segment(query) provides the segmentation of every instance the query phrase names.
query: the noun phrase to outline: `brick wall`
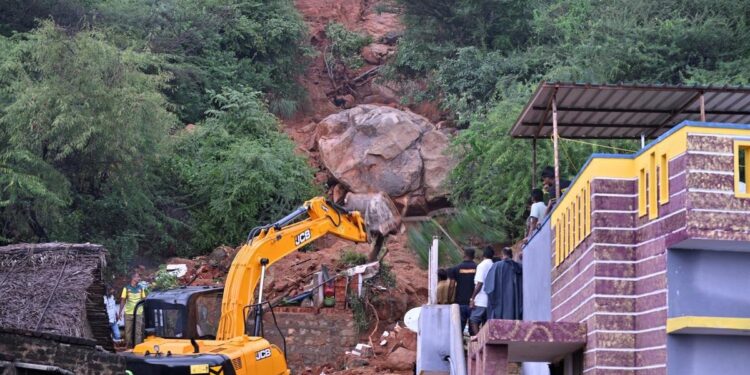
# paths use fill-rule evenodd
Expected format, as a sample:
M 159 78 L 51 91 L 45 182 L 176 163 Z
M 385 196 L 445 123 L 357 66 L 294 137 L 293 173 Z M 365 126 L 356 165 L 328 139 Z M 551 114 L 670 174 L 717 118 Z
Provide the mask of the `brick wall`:
M 96 348 L 96 342 L 91 340 L 11 329 L 0 328 L 0 361 L 19 362 L 55 366 L 81 375 L 94 374 L 125 374 L 125 359 L 113 353 L 101 351 Z
M 358 334 L 351 311 L 334 308 L 317 308 L 284 307 L 274 309 L 278 324 L 286 339 L 288 367 L 295 373 L 300 372 L 307 367 L 313 367 L 327 364 L 338 365 L 338 361 L 343 357 L 345 351 L 350 350 L 358 343 Z M 283 350 L 282 341 L 275 327 L 270 313 L 265 313 L 264 318 L 265 337 L 271 342 Z
M 552 271 L 552 321 L 585 322 L 590 333 L 584 356 L 584 367 L 588 374 L 631 374 L 642 369 L 650 374 L 666 374 L 666 334 L 664 330 L 667 316 L 666 266 L 667 248 L 686 238 L 686 154 L 681 154 L 669 160 L 669 202 L 658 205 L 658 217 L 654 219 L 638 215 L 638 179 L 618 179 L 596 178 L 591 181 L 591 220 L 592 232 L 561 265 Z

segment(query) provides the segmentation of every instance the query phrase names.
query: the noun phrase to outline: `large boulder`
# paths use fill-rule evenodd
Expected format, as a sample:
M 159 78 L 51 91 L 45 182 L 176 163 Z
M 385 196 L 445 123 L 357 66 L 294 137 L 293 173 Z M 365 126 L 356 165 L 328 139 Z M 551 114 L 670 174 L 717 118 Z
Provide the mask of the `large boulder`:
M 448 153 L 449 138 L 425 118 L 408 111 L 403 111 L 389 107 L 372 105 L 361 105 L 329 116 L 321 121 L 317 128 L 318 146 L 322 162 L 332 175 L 350 191 L 356 193 L 372 193 L 382 191 L 391 197 L 412 196 L 425 196 L 428 202 L 438 200 L 446 195 L 445 184 L 450 171 L 455 165 L 455 159 Z

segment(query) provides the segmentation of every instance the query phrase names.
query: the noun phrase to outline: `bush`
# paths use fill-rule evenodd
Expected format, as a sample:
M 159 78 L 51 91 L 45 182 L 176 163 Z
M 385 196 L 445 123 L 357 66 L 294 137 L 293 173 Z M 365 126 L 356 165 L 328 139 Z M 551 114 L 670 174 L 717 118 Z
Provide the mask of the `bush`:
M 337 262 L 337 266 L 340 268 L 349 268 L 354 266 L 361 265 L 367 263 L 367 256 L 364 254 L 356 252 L 356 250 L 350 248 L 344 250 L 341 255 L 341 256 Z
M 391 265 L 381 260 L 379 271 L 377 276 L 382 286 L 389 288 L 394 288 L 397 283 L 397 279 L 395 274 L 393 273 Z
M 183 122 L 195 123 L 203 119 L 207 110 L 211 109 L 211 91 L 219 91 L 224 87 L 250 86 L 263 93 L 276 114 L 292 115 L 306 98 L 294 78 L 304 71 L 302 62 L 311 51 L 307 44 L 307 27 L 290 0 L 263 1 L 259 0 L 162 0 L 94 1 L 92 22 L 108 29 L 112 38 L 123 47 L 147 50 L 165 58 L 163 63 L 156 66 L 171 73 L 173 78 L 165 91 Z
M 438 256 L 438 263 L 440 267 L 450 267 L 460 262 L 463 256 L 463 249 L 469 247 L 508 242 L 508 237 L 503 227 L 497 223 L 498 212 L 488 208 L 468 207 L 460 210 L 452 215 L 434 219 L 430 221 L 412 224 L 408 231 L 409 247 L 415 250 L 422 268 L 427 269 L 429 260 L 429 250 L 432 244 L 432 236 L 439 235 Z M 446 236 L 440 228 L 441 226 L 461 248 L 456 247 Z
M 367 305 L 365 297 L 360 297 L 352 294 L 349 298 L 349 305 L 352 311 L 353 317 L 355 322 L 355 326 L 358 333 L 364 332 L 368 329 L 371 322 L 371 314 L 370 310 Z
M 153 283 L 151 285 L 151 289 L 155 291 L 166 290 L 177 288 L 179 285 L 177 276 L 166 270 L 166 265 L 161 265 L 155 274 Z
M 0 56 L 0 144 L 0 236 L 6 241 L 43 241 L 98 242 L 107 245 L 119 270 L 123 272 L 138 247 L 149 249 L 170 241 L 168 230 L 169 221 L 157 206 L 162 200 L 156 193 L 161 182 L 155 171 L 170 129 L 176 124 L 176 118 L 166 110 L 168 104 L 161 91 L 168 77 L 158 72 L 144 73 L 153 56 L 120 50 L 108 43 L 103 33 L 93 30 L 85 30 L 72 35 L 45 20 L 35 31 L 7 39 L 0 37 L 0 45 L 6 53 Z
M 348 31 L 342 24 L 336 23 L 329 23 L 326 27 L 325 32 L 331 43 L 327 53 L 324 57 L 327 65 L 331 66 L 342 65 L 350 69 L 355 69 L 363 66 L 363 60 L 360 55 L 360 50 L 373 41 L 369 35 Z
M 192 246 L 179 251 L 181 255 L 193 255 L 199 252 L 210 250 L 218 244 L 236 244 L 244 241 L 250 229 L 255 226 L 270 223 L 282 217 L 318 192 L 312 183 L 313 173 L 304 158 L 294 153 L 295 145 L 281 130 L 275 117 L 268 112 L 259 92 L 246 89 L 239 90 L 225 89 L 220 93 L 214 94 L 214 102 L 217 108 L 209 112 L 209 118 L 198 124 L 196 132 L 180 134 L 174 146 L 174 156 L 168 161 L 169 167 L 179 181 L 185 181 L 182 189 L 190 195 L 190 223 L 195 232 L 191 242 Z

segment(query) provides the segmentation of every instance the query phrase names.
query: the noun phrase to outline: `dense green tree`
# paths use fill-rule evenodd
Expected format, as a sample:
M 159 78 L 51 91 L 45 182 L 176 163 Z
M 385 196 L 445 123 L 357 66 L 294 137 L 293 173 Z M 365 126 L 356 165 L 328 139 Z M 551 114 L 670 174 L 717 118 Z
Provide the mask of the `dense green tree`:
M 139 243 L 163 239 L 164 219 L 156 206 L 158 199 L 153 193 L 153 187 L 159 183 L 152 170 L 159 157 L 162 144 L 170 128 L 176 124 L 176 118 L 166 110 L 167 102 L 160 92 L 168 77 L 163 74 L 145 74 L 142 67 L 152 61 L 133 51 L 122 51 L 107 43 L 101 33 L 89 30 L 70 35 L 48 20 L 32 33 L 18 35 L 2 43 L 10 47 L 0 66 L 0 91 L 6 104 L 0 113 L 0 142 L 3 146 L 0 162 L 9 172 L 4 173 L 1 182 L 3 237 L 12 241 L 30 241 L 61 240 L 103 242 L 111 247 L 116 256 L 131 254 Z
M 457 139 L 456 152 L 463 158 L 454 173 L 452 197 L 456 204 L 484 206 L 503 213 L 496 218 L 496 224 L 508 230 L 513 238 L 521 235 L 531 177 L 529 145 L 527 141 L 511 141 L 508 131 L 535 87 L 542 80 L 603 82 L 694 83 L 729 83 L 742 84 L 750 82 L 750 25 L 748 21 L 750 1 L 670 0 L 665 1 L 633 0 L 598 1 L 592 0 L 484 1 L 476 2 L 427 0 L 423 1 L 400 1 L 407 29 L 391 68 L 391 77 L 426 80 L 431 88 L 414 98 L 440 99 L 444 107 L 452 112 L 461 127 L 468 127 Z M 564 177 L 572 177 L 593 150 L 614 152 L 606 146 L 634 149 L 634 144 L 612 142 L 590 145 L 563 141 L 560 155 Z M 539 144 L 539 166 L 552 163 L 548 142 L 541 140 Z M 462 17 L 471 14 L 474 21 Z
M 11 36 L 15 32 L 27 32 L 37 27 L 39 20 L 53 19 L 58 24 L 66 27 L 77 28 L 81 27 L 86 16 L 88 9 L 94 0 L 5 0 L 0 2 L 0 35 L 7 36 Z
M 162 55 L 165 61 L 163 68 L 172 73 L 173 77 L 166 92 L 183 122 L 196 122 L 203 118 L 204 112 L 210 108 L 210 91 L 218 91 L 223 87 L 249 86 L 264 93 L 274 114 L 291 115 L 300 107 L 305 97 L 293 78 L 299 74 L 304 65 L 300 63 L 307 53 L 306 40 L 307 30 L 291 0 L 262 1 L 258 0 L 99 0 L 94 6 L 96 10 L 91 22 L 108 29 L 112 38 L 122 47 L 131 47 Z
M 236 244 L 243 241 L 252 227 L 277 220 L 315 194 L 317 190 L 312 186 L 313 173 L 303 157 L 295 154 L 293 142 L 282 132 L 276 118 L 268 112 L 260 93 L 246 89 L 238 90 L 226 89 L 212 98 L 217 109 L 209 111 L 209 117 L 194 130 L 184 131 L 179 135 L 170 164 L 170 172 L 186 183 L 190 201 L 191 225 L 194 231 L 192 248 L 183 250 L 184 255 L 210 249 L 218 244 Z

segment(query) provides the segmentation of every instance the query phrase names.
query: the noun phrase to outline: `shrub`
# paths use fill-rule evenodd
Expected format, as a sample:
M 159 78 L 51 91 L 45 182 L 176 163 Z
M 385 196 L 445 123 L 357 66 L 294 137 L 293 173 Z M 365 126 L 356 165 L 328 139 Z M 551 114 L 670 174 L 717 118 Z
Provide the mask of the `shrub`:
M 178 280 L 177 276 L 166 270 L 166 265 L 161 265 L 155 275 L 154 281 L 151 285 L 151 289 L 156 291 L 173 289 L 179 286 Z
M 353 248 L 348 248 L 343 251 L 340 258 L 337 262 L 337 266 L 341 268 L 349 268 L 354 266 L 361 265 L 367 263 L 367 256 L 364 254 L 356 252 Z
M 326 27 L 325 31 L 331 43 L 327 53 L 324 57 L 328 66 L 333 65 L 341 64 L 350 69 L 360 68 L 363 64 L 363 61 L 360 55 L 360 50 L 365 46 L 373 42 L 370 36 L 347 30 L 342 24 L 336 23 L 329 23 Z

